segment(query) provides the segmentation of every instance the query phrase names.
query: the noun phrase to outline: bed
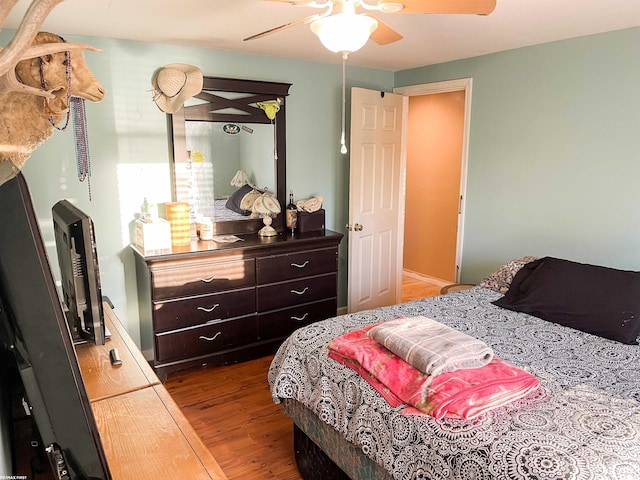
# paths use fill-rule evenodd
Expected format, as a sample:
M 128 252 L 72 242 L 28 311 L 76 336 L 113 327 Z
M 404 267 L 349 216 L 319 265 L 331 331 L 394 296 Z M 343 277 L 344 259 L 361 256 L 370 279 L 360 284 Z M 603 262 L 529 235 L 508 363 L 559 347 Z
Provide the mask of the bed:
M 249 218 L 248 216 L 227 208 L 227 198 L 223 198 L 214 200 L 214 212 L 213 217 L 216 222 L 228 221 L 237 220 L 245 220 Z
M 214 201 L 214 217 L 216 222 L 236 220 L 246 220 L 250 218 L 251 210 L 251 206 L 256 198 L 262 191 L 249 184 L 245 184 L 240 187 L 230 196 L 218 198 Z
M 579 265 L 570 282 L 555 270 L 536 279 L 517 280 L 534 261 L 523 262 L 506 283 L 493 289 L 489 281 L 463 291 L 323 320 L 295 331 L 282 345 L 273 359 L 268 375 L 273 399 L 293 419 L 298 467 L 305 479 L 336 478 L 369 479 L 534 479 L 539 480 L 640 479 L 640 347 L 635 342 L 639 329 L 637 310 L 628 315 L 628 304 L 640 303 L 640 281 L 636 272 L 613 273 L 617 281 L 603 283 L 599 269 L 593 277 Z M 446 418 L 437 420 L 428 415 L 406 415 L 403 406 L 393 407 L 359 374 L 327 356 L 327 342 L 345 333 L 377 322 L 412 316 L 426 316 L 486 342 L 499 357 L 538 377 L 541 387 L 522 398 L 471 420 Z M 555 301 L 580 303 L 576 308 L 591 311 L 603 292 L 614 299 L 615 310 L 622 304 L 630 322 L 624 323 L 627 343 L 590 333 L 591 326 L 577 325 L 581 330 L 492 303 L 507 298 L 510 292 L 526 290 L 532 283 L 540 285 L 533 293 Z M 575 296 L 576 285 L 594 280 L 585 293 L 595 299 Z M 562 311 L 571 311 L 571 304 Z

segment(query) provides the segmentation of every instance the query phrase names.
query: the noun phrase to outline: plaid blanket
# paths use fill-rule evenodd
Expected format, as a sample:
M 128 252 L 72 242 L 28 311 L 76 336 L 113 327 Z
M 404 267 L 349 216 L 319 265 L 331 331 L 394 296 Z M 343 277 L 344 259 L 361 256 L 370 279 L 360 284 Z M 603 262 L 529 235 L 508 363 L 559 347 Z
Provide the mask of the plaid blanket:
M 429 318 L 421 316 L 402 318 L 381 323 L 370 330 L 367 335 L 420 371 L 433 376 L 461 369 L 478 368 L 490 363 L 493 357 L 493 351 L 484 342 Z

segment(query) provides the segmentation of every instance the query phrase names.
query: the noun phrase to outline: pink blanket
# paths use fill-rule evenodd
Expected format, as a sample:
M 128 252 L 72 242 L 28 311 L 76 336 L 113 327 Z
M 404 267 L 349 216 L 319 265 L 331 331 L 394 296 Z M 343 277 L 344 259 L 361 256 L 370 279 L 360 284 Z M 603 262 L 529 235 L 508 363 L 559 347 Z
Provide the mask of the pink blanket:
M 471 419 L 491 410 L 507 404 L 530 393 L 539 387 L 539 381 L 532 375 L 494 356 L 492 362 L 480 368 L 458 370 L 434 376 L 424 374 L 367 336 L 367 332 L 376 325 L 371 325 L 362 329 L 353 331 L 330 341 L 328 345 L 330 357 L 359 373 L 394 407 L 406 404 L 416 408 L 405 408 L 405 413 L 413 414 L 422 412 L 439 419 L 445 417 L 464 419 Z

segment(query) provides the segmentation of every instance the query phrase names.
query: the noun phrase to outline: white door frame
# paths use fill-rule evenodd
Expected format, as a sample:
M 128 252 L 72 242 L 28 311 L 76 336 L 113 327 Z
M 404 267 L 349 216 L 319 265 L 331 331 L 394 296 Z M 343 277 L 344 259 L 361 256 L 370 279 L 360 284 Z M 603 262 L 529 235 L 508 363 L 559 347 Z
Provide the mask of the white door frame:
M 400 94 L 407 97 L 420 95 L 451 92 L 464 90 L 465 97 L 463 137 L 460 182 L 460 198 L 456 247 L 456 266 L 455 281 L 460 283 L 462 255 L 464 232 L 464 223 L 467 179 L 468 161 L 468 152 L 470 125 L 472 88 L 472 78 L 461 79 L 408 86 L 394 88 L 394 93 Z M 406 178 L 406 149 L 403 149 L 402 174 L 402 178 Z M 405 108 L 404 136 L 406 136 L 408 109 Z M 399 270 L 398 278 L 402 279 L 402 271 L 403 261 L 398 261 Z M 402 253 L 402 249 L 399 253 L 400 260 Z M 401 213 L 404 215 L 404 208 Z

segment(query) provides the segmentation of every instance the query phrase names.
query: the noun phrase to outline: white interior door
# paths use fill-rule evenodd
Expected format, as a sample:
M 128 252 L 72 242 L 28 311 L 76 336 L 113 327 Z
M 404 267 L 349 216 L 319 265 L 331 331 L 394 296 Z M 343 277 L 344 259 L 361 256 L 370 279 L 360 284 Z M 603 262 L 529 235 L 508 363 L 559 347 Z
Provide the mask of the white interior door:
M 351 98 L 350 190 L 349 217 L 348 310 L 353 312 L 400 302 L 403 241 L 404 199 L 404 151 L 403 125 L 405 112 L 404 96 L 400 95 L 353 87 Z

